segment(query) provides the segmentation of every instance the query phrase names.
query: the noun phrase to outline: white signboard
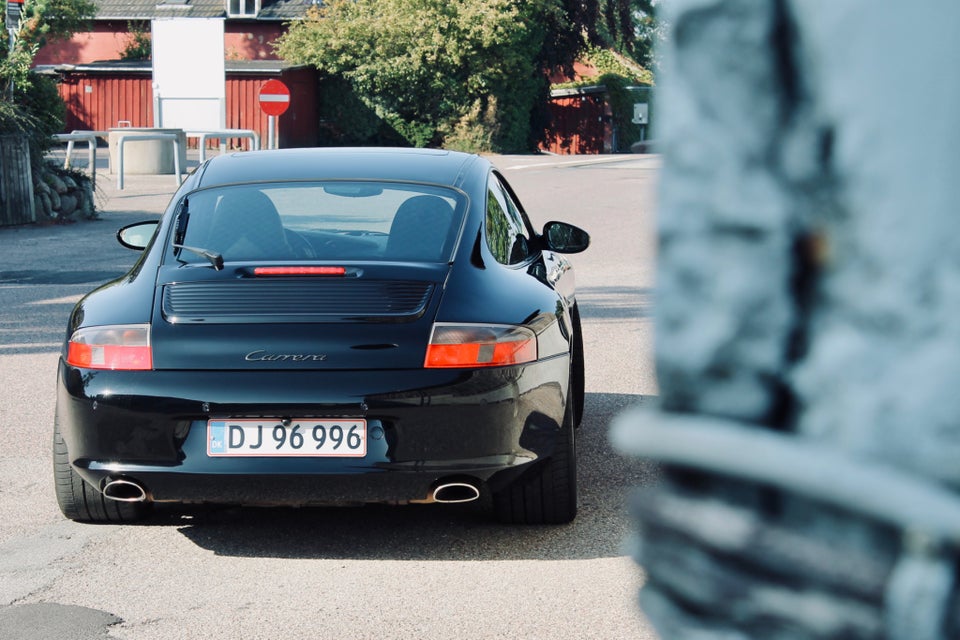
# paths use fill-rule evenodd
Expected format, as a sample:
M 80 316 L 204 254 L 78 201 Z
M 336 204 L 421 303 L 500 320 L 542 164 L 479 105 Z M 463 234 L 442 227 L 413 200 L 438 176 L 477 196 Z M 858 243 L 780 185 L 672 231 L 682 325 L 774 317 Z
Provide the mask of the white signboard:
M 152 48 L 154 107 L 154 126 L 162 128 L 179 128 L 188 131 L 223 130 L 226 125 L 225 90 L 224 19 L 170 18 L 152 20 Z

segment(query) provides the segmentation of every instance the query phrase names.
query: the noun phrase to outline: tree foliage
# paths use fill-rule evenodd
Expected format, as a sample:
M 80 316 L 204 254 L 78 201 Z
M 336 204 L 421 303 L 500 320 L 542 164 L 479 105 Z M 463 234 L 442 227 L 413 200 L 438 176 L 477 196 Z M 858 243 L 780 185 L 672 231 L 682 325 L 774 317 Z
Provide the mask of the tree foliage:
M 127 24 L 129 34 L 127 43 L 124 48 L 120 53 L 120 60 L 141 61 L 151 60 L 152 52 L 152 43 L 150 31 L 150 23 L 143 21 L 138 22 L 130 21 Z
M 529 111 L 544 85 L 536 63 L 546 36 L 544 15 L 562 20 L 556 0 L 334 0 L 322 7 L 311 9 L 302 22 L 294 24 L 280 41 L 278 51 L 283 58 L 314 65 L 325 73 L 345 78 L 361 100 L 413 145 L 471 146 L 481 129 L 480 137 L 488 136 L 493 149 L 516 150 L 528 147 Z
M 65 107 L 53 81 L 34 74 L 30 69 L 39 47 L 49 38 L 69 37 L 74 32 L 88 29 L 90 22 L 96 11 L 96 6 L 88 0 L 25 0 L 20 21 L 12 40 L 6 22 L 6 12 L 3 12 L 3 27 L 0 33 L 0 133 L 26 133 L 30 140 L 31 160 L 35 167 L 39 167 L 43 155 L 49 147 L 52 135 L 62 129 L 65 115 Z
M 629 52 L 630 56 L 647 69 L 654 69 L 658 66 L 656 52 L 657 47 L 664 37 L 664 31 L 663 24 L 657 15 L 655 0 L 632 0 L 634 7 L 633 17 L 632 48 Z
M 19 24 L 15 30 L 15 38 L 11 41 L 5 13 L 3 12 L 3 32 L 0 36 L 0 87 L 3 99 L 9 99 L 12 93 L 28 90 L 31 78 L 29 70 L 38 50 L 49 38 L 65 38 L 76 32 L 89 30 L 91 20 L 98 8 L 89 0 L 25 0 Z
M 346 104 L 361 102 L 366 109 L 357 119 L 380 139 L 389 130 L 414 146 L 441 146 L 471 150 L 526 151 L 536 147 L 537 133 L 543 130 L 542 107 L 548 96 L 547 74 L 554 69 L 572 71 L 573 63 L 586 47 L 620 42 L 623 50 L 633 50 L 637 4 L 649 7 L 652 0 L 333 0 L 310 9 L 303 21 L 292 24 L 277 46 L 278 54 L 287 60 L 315 65 L 324 74 L 344 80 L 350 94 L 325 102 L 341 104 L 331 110 L 343 116 Z M 385 126 L 373 126 L 369 114 L 375 115 Z M 336 135 L 349 139 L 351 134 L 341 128 Z
M 62 38 L 71 36 L 75 32 L 89 30 L 91 18 L 96 14 L 97 6 L 89 0 L 25 0 L 17 41 L 27 46 L 41 46 L 50 38 Z
M 656 15 L 657 0 L 567 0 L 570 23 L 575 34 L 591 47 L 612 49 L 634 60 L 649 69 L 654 63 L 654 49 L 660 37 L 660 24 Z

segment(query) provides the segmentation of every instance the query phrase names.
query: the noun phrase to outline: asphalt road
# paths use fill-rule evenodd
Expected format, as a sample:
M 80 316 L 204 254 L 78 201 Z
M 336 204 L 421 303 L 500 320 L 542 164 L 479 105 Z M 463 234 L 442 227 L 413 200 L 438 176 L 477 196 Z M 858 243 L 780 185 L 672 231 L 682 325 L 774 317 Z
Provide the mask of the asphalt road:
M 83 293 L 127 270 L 137 256 L 112 239 L 121 224 L 157 216 L 173 191 L 172 177 L 127 176 L 127 189 L 118 193 L 105 171 L 98 176 L 102 220 L 68 225 L 0 228 L 0 639 L 71 638 L 173 639 L 426 638 L 486 639 L 491 638 L 656 638 L 635 604 L 643 573 L 629 557 L 630 526 L 625 506 L 632 488 L 655 482 L 656 470 L 647 463 L 623 458 L 611 449 L 606 435 L 611 418 L 627 406 L 651 402 L 657 391 L 652 362 L 651 290 L 654 277 L 654 188 L 659 164 L 656 156 L 572 157 L 494 157 L 538 225 L 559 218 L 591 231 L 593 247 L 575 258 L 585 336 L 587 400 L 579 437 L 581 512 L 574 524 L 556 527 L 510 527 L 492 523 L 482 504 L 310 509 L 158 508 L 150 521 L 134 526 L 92 526 L 65 521 L 55 503 L 50 453 L 56 365 L 70 307 Z

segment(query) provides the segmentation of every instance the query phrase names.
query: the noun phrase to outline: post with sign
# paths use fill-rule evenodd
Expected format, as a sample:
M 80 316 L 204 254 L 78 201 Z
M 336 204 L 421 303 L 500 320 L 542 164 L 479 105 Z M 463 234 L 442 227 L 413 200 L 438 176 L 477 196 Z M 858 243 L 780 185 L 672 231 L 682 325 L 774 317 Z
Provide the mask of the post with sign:
M 24 0 L 7 0 L 6 5 L 6 20 L 5 20 L 7 28 L 10 33 L 12 41 L 19 27 L 22 14 Z
M 290 102 L 290 90 L 281 80 L 271 79 L 264 83 L 259 92 L 259 103 L 262 111 L 268 115 L 267 149 L 277 149 L 278 145 L 275 119 L 281 115 L 288 109 Z

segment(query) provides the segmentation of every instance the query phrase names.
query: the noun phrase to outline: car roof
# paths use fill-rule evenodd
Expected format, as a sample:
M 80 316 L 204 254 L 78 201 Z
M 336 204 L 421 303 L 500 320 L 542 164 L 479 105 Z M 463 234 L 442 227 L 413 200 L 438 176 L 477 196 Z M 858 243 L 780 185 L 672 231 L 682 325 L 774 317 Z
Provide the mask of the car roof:
M 199 172 L 198 187 L 209 187 L 224 184 L 289 180 L 338 180 L 361 179 L 419 182 L 459 187 L 470 171 L 478 166 L 479 157 L 472 154 L 442 150 L 403 148 L 299 148 L 291 149 L 239 152 L 213 157 Z

